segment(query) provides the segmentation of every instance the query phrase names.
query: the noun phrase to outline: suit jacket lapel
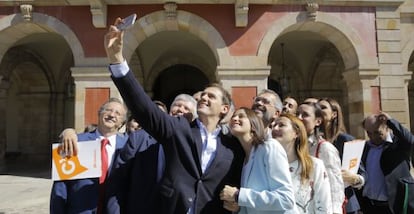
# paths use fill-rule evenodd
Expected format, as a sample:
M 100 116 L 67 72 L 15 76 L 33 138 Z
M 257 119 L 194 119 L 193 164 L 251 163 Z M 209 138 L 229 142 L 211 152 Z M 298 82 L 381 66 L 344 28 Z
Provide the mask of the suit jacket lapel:
M 200 128 L 199 128 L 197 123 L 196 120 L 193 120 L 190 125 L 191 125 L 191 128 L 193 140 L 192 141 L 193 145 L 191 145 L 192 152 L 194 156 L 194 160 L 196 161 L 196 165 L 199 173 L 201 176 L 202 172 L 201 166 L 201 162 L 202 146 L 203 148 L 202 141 L 200 132 Z

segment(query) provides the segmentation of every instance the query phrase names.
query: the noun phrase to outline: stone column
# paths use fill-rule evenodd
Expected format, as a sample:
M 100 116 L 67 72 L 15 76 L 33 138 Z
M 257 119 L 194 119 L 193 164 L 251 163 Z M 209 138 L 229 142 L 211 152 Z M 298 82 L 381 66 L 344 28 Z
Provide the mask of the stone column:
M 378 52 L 380 71 L 380 77 L 379 82 L 381 89 L 381 98 L 382 110 L 386 112 L 399 121 L 409 129 L 410 123 L 409 118 L 408 95 L 407 84 L 411 77 L 411 73 L 403 69 L 402 63 L 401 46 L 400 13 L 397 7 L 377 7 L 376 14 L 377 35 L 378 41 Z
M 349 133 L 357 138 L 365 138 L 365 133 L 361 126 L 362 120 L 371 113 L 371 109 L 373 109 L 373 102 L 371 92 L 371 86 L 379 85 L 376 82 L 378 75 L 378 68 L 364 69 L 360 69 L 355 69 L 349 70 L 343 73 L 343 76 L 346 82 L 348 88 L 349 116 Z
M 256 68 L 238 68 L 222 67 L 218 67 L 217 70 L 218 76 L 218 80 L 221 82 L 225 89 L 231 92 L 232 87 L 237 86 L 256 86 L 258 92 L 262 90 L 267 88 L 267 79 L 270 73 L 270 67 Z
M 0 123 L 0 172 L 4 172 L 8 169 L 7 168 L 5 161 L 6 148 L 7 144 L 7 132 L 6 125 L 7 127 L 7 122 L 8 121 L 4 120 Z M 0 114 L 2 115 L 6 115 L 7 111 L 7 90 L 9 86 L 9 83 L 3 80 L 1 81 L 0 82 Z
M 110 77 L 110 73 L 106 65 L 102 67 L 72 67 L 71 69 L 74 80 L 75 88 L 75 99 L 74 122 L 76 131 L 79 132 L 83 131 L 84 127 L 85 111 L 84 113 L 85 105 L 85 88 L 110 88 L 110 97 L 114 97 L 122 99 L 121 95 L 116 87 Z

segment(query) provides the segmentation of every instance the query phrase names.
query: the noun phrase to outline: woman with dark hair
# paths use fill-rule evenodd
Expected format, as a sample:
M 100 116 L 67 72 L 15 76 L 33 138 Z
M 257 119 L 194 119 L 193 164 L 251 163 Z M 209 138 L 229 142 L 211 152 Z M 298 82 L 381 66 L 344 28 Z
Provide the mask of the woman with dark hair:
M 341 107 L 337 101 L 331 98 L 321 98 L 318 102 L 321 107 L 323 115 L 324 125 L 322 130 L 326 139 L 334 145 L 337 149 L 342 161 L 343 153 L 344 143 L 350 141 L 354 140 L 354 137 L 348 134 L 347 134 L 345 126 Z M 345 195 L 348 201 L 345 207 L 346 213 L 351 214 L 358 213 L 358 210 L 360 210 L 360 206 L 354 191 L 353 187 L 362 187 L 364 182 L 363 177 L 353 173 L 347 170 L 342 170 L 343 178 L 344 182 L 351 185 L 345 189 Z
M 286 153 L 280 143 L 271 138 L 266 139 L 266 133 L 261 119 L 257 116 L 253 110 L 243 107 L 235 111 L 230 121 L 230 128 L 232 135 L 236 137 L 240 142 L 245 153 L 245 160 L 241 180 L 241 187 L 238 188 L 226 185 L 220 194 L 220 198 L 224 201 L 224 207 L 231 211 L 239 211 L 239 213 L 253 213 L 258 214 L 273 213 L 295 213 L 294 208 L 294 193 L 290 176 L 288 162 Z
M 331 98 L 321 98 L 318 102 L 322 110 L 323 118 L 324 122 L 323 123 L 324 125 L 322 130 L 324 134 L 325 139 L 330 142 L 334 143 L 334 146 L 337 139 L 342 140 L 342 138 L 353 140 L 354 138 L 350 135 L 346 133 L 346 129 L 343 118 L 342 109 L 337 101 Z
M 297 209 L 300 213 L 332 213 L 332 208 L 330 186 L 325 167 L 322 161 L 309 155 L 307 133 L 305 127 L 300 119 L 290 113 L 280 115 L 273 124 L 272 132 L 272 136 L 281 143 L 287 154 L 290 167 L 289 168 L 295 192 L 295 198 Z
M 341 171 L 341 163 L 338 151 L 332 144 L 323 138 L 320 131 L 320 127 L 323 127 L 323 115 L 321 107 L 318 103 L 304 103 L 299 106 L 298 111 L 298 118 L 301 119 L 305 126 L 308 136 L 308 145 L 309 151 L 311 155 L 318 158 L 322 160 L 326 168 L 328 176 L 331 189 L 332 209 L 332 213 L 343 213 L 343 209 L 342 206 L 344 202 L 344 186 Z

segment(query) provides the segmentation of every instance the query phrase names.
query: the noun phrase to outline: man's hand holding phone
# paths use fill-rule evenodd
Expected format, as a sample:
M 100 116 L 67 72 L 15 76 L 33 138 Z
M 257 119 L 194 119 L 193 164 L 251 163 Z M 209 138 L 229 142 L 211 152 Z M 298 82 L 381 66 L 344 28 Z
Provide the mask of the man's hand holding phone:
M 108 32 L 105 36 L 104 41 L 104 45 L 110 64 L 118 64 L 123 62 L 124 60 L 122 53 L 123 45 L 123 35 L 125 30 L 133 26 L 137 17 L 135 13 L 123 19 L 119 18 L 116 19 L 114 25 L 110 25 Z
M 118 30 L 122 31 L 126 30 L 130 28 L 134 25 L 134 24 L 136 20 L 137 16 L 134 12 L 134 14 L 132 14 L 125 18 L 121 20 L 122 21 L 115 26 L 118 28 Z

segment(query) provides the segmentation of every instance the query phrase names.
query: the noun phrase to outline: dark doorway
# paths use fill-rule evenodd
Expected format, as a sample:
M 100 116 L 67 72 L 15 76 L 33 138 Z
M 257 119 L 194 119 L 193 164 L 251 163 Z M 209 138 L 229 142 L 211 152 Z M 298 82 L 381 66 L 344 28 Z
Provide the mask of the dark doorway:
M 191 95 L 198 91 L 203 90 L 205 86 L 209 83 L 209 81 L 202 71 L 195 67 L 190 65 L 181 64 L 177 64 L 166 69 L 159 75 L 154 84 L 153 90 L 154 94 L 154 99 L 159 100 L 165 103 L 169 107 L 174 99 L 178 94 L 185 93 Z
M 283 92 L 282 87 L 279 82 L 273 79 L 269 78 L 268 79 L 268 89 L 270 89 L 277 93 L 280 97 L 282 100 L 284 97 L 284 96 Z

